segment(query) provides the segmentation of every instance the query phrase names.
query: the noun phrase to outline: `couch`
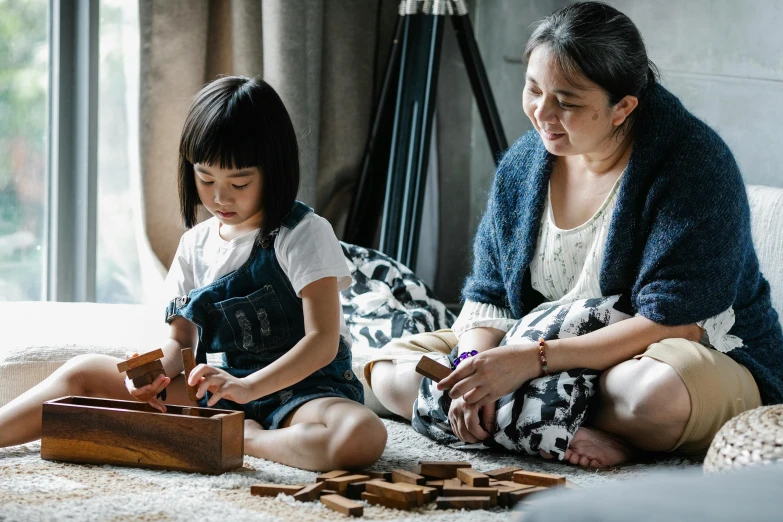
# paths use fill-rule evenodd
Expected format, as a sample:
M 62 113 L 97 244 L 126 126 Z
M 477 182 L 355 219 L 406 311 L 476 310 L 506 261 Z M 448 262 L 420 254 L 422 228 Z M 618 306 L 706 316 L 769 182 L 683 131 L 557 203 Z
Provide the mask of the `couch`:
M 3 326 L 0 344 L 0 407 L 45 378 L 71 357 L 85 353 L 97 352 L 122 357 L 127 353 L 148 351 L 158 346 L 168 333 L 163 318 L 163 306 L 156 306 L 80 303 L 30 302 L 0 302 L 0 320 Z M 749 186 L 747 190 L 751 206 L 752 232 L 762 271 L 771 284 L 773 306 L 779 311 L 783 311 L 783 189 L 761 186 Z M 357 345 L 353 354 L 354 373 L 363 380 L 363 366 L 372 354 L 372 348 Z M 365 386 L 367 406 L 383 417 L 390 413 L 379 403 L 369 388 Z

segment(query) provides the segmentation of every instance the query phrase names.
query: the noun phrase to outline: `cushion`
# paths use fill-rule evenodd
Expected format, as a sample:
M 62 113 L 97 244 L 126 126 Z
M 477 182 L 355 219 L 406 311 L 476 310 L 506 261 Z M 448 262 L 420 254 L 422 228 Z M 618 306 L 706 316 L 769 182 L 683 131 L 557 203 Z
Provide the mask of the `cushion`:
M 747 189 L 751 214 L 751 224 L 753 241 L 759 260 L 762 273 L 769 282 L 771 287 L 772 303 L 783 324 L 783 188 L 778 188 L 754 185 L 749 185 Z

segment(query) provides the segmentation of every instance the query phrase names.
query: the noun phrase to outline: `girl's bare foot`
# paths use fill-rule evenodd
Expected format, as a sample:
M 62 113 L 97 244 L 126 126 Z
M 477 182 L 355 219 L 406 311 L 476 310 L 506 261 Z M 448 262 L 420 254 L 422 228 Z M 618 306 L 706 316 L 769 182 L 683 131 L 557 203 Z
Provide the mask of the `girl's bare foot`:
M 615 466 L 630 459 L 634 455 L 635 451 L 632 447 L 621 439 L 602 431 L 591 428 L 580 427 L 576 432 L 564 456 L 564 461 L 584 467 L 601 468 Z M 550 454 L 542 450 L 541 455 L 545 458 L 553 458 Z

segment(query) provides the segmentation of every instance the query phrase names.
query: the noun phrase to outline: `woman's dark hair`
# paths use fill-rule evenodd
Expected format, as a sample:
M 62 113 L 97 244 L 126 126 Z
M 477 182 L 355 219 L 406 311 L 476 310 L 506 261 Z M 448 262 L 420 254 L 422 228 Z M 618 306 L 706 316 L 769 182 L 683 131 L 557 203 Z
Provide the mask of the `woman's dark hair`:
M 294 203 L 299 187 L 299 154 L 297 140 L 290 117 L 282 101 L 273 88 L 261 79 L 236 76 L 221 77 L 206 85 L 196 96 L 185 121 L 181 137 L 179 151 L 178 183 L 181 213 L 186 229 L 196 225 L 198 207 L 201 203 L 196 187 L 193 168 L 194 163 L 237 169 L 256 167 L 260 169 L 263 181 L 262 201 L 263 215 L 260 238 L 264 238 L 277 228 Z
M 640 33 L 632 21 L 625 15 L 612 7 L 600 2 L 579 2 L 567 6 L 538 22 L 525 48 L 524 57 L 526 62 L 535 48 L 545 45 L 554 55 L 567 80 L 578 85 L 578 77 L 582 75 L 606 91 L 611 107 L 628 94 L 639 98 L 639 104 L 619 129 L 631 128 L 638 115 L 643 113 L 646 91 L 658 81 L 659 75 L 657 68 L 649 59 Z

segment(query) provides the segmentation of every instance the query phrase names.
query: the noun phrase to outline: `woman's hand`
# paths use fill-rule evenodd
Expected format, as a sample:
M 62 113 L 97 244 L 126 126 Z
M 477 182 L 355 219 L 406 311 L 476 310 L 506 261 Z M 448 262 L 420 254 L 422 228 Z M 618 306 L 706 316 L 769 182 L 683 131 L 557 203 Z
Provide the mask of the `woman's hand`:
M 125 379 L 126 388 L 133 397 L 142 402 L 146 402 L 159 411 L 166 413 L 166 407 L 164 402 L 157 397 L 170 383 L 171 379 L 164 375 L 159 375 L 153 382 L 140 388 L 135 388 L 132 380 L 128 378 Z
M 188 379 L 188 384 L 192 386 L 198 386 L 197 395 L 198 399 L 203 398 L 207 390 L 212 394 L 207 404 L 209 407 L 213 406 L 222 398 L 223 398 L 242 404 L 246 403 L 254 399 L 250 385 L 245 379 L 237 378 L 222 370 L 203 364 L 198 364 L 191 373 Z
M 467 404 L 461 396 L 451 402 L 448 414 L 449 421 L 453 432 L 461 441 L 468 443 L 475 443 L 490 438 L 494 434 L 496 407 L 494 402 L 486 405 L 482 408 L 475 405 Z
M 503 396 L 515 391 L 525 382 L 538 376 L 540 369 L 537 359 L 536 344 L 532 343 L 528 345 L 518 345 L 497 347 L 462 361 L 452 374 L 438 383 L 437 388 L 442 391 L 450 388 L 449 396 L 453 399 L 462 397 L 466 403 L 480 407 L 493 403 Z

